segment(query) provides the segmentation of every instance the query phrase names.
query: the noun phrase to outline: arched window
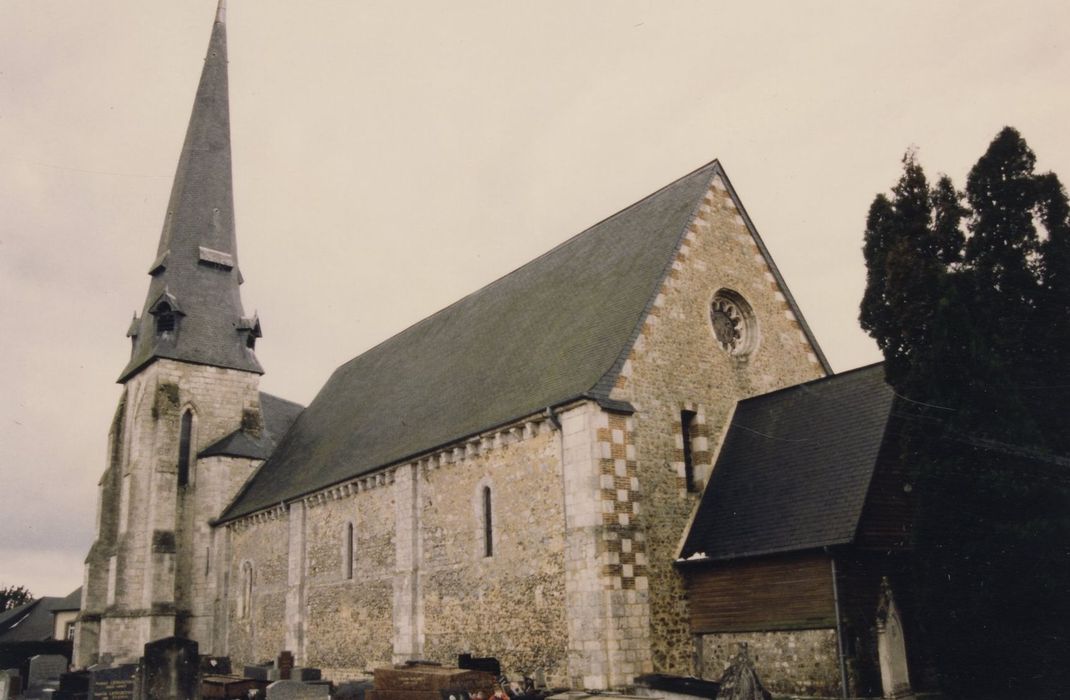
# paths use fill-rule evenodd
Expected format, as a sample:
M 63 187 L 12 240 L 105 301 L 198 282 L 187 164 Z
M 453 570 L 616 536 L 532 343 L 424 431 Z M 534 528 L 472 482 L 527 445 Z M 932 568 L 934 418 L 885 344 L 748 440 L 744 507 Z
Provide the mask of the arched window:
M 352 579 L 354 574 L 354 530 L 352 522 L 346 522 L 343 532 L 342 574 L 345 579 Z
M 175 331 L 175 314 L 170 304 L 166 302 L 162 302 L 155 308 L 155 329 L 157 335 L 169 332 Z
M 492 501 L 491 488 L 484 485 L 482 493 L 483 529 L 484 543 L 484 556 L 489 557 L 493 556 L 493 533 L 492 510 Z
M 191 456 L 192 420 L 192 412 L 187 409 L 183 414 L 181 420 L 180 429 L 178 465 L 177 473 L 179 486 L 184 486 L 188 484 L 189 480 Z
M 253 579 L 253 571 L 252 564 L 247 561 L 242 564 L 241 589 L 239 599 L 239 617 L 244 618 L 249 617 L 252 605 Z

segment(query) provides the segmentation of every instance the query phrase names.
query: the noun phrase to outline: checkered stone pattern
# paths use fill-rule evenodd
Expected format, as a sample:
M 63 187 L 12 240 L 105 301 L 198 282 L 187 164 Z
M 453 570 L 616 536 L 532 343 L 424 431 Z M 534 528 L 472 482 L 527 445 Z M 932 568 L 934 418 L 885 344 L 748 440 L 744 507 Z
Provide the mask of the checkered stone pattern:
M 600 452 L 600 468 L 602 519 L 602 536 L 599 546 L 603 576 L 606 580 L 606 588 L 610 590 L 646 590 L 648 584 L 646 568 L 645 534 L 635 525 L 639 509 L 639 481 L 631 417 L 609 413 L 607 427 L 598 428 L 597 438 Z
M 689 431 L 693 472 L 693 490 L 701 493 L 712 471 L 712 456 L 710 440 L 710 433 L 705 410 L 702 405 L 684 401 L 680 406 L 679 414 L 688 411 L 696 413 Z M 687 492 L 687 486 L 683 428 L 682 422 L 677 422 L 674 436 L 675 444 L 674 459 L 672 466 L 676 475 L 677 487 L 682 492 Z

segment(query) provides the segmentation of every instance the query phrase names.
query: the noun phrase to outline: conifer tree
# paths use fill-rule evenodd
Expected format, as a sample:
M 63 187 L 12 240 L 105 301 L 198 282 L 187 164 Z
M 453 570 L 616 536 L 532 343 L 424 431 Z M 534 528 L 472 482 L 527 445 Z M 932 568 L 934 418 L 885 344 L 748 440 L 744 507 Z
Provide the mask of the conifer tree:
M 913 532 L 916 628 L 945 689 L 957 697 L 1056 697 L 1070 688 L 1065 659 L 1070 657 L 1070 632 L 1062 628 L 1070 617 L 1070 458 L 1066 399 L 1070 398 L 1070 209 L 1065 191 L 1054 173 L 1035 174 L 1035 157 L 1017 131 L 1005 127 L 970 172 L 964 196 L 946 176 L 930 187 L 913 153 L 905 155 L 903 175 L 890 196 L 878 195 L 870 208 L 864 247 L 868 276 L 859 320 L 885 354 L 887 379 L 900 397 L 897 413 L 904 427 L 898 433 L 900 456 L 914 476 L 916 504 Z

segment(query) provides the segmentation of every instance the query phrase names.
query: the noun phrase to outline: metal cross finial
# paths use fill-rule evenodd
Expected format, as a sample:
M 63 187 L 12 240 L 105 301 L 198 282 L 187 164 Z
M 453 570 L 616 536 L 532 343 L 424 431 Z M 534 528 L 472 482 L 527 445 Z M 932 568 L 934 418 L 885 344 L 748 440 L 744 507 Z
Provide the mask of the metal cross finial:
M 226 13 L 226 0 L 219 0 L 217 9 L 216 20 L 217 23 L 225 23 Z

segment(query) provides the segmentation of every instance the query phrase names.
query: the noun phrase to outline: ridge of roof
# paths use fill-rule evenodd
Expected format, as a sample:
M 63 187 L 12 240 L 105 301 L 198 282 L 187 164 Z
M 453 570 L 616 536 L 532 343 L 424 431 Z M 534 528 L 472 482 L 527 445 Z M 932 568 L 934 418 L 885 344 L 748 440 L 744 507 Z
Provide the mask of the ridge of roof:
M 225 522 L 405 460 L 434 448 L 579 398 L 606 399 L 598 384 L 617 362 L 649 307 L 692 218 L 720 165 L 714 160 L 675 180 L 569 238 L 530 261 L 367 350 L 337 368 L 270 457 L 218 519 Z M 481 390 L 487 383 L 496 386 L 491 396 Z
M 467 294 L 374 345 L 339 366 L 336 371 L 357 360 L 407 332 L 416 326 L 430 321 L 439 315 L 494 286 L 512 276 L 556 253 L 592 230 L 616 218 L 662 193 L 678 183 L 708 168 L 719 168 L 719 160 L 713 159 L 641 198 L 588 226 L 577 233 L 558 243 L 549 249 Z M 671 260 L 667 267 L 671 267 Z

